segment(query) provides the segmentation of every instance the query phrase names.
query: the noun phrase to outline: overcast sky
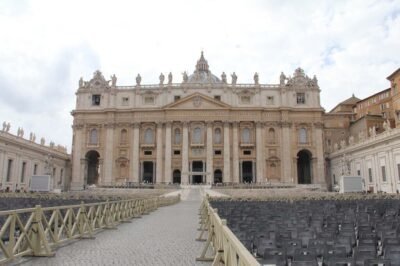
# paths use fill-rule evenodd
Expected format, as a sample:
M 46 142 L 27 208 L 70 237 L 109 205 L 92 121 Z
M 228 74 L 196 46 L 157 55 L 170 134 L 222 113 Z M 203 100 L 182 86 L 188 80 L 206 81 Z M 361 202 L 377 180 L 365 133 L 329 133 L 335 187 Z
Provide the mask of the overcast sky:
M 30 132 L 35 132 L 38 140 L 43 137 L 70 148 L 72 139 L 72 118 L 69 112 L 75 108 L 75 94 L 80 76 L 89 81 L 96 69 L 100 69 L 107 79 L 115 73 L 118 78 L 118 85 L 134 85 L 137 73 L 141 74 L 143 84 L 157 83 L 159 74 L 173 72 L 174 81 L 180 81 L 182 71 L 192 72 L 202 49 L 212 72 L 218 76 L 224 71 L 229 74 L 235 71 L 238 76 L 238 83 L 252 82 L 254 72 L 259 72 L 260 83 L 278 83 L 280 71 L 290 76 L 299 65 L 310 76 L 316 75 L 320 85 L 322 106 L 328 111 L 338 103 L 354 94 L 361 98 L 390 87 L 386 77 L 400 66 L 400 0 L 384 1 L 357 0 L 347 1 L 277 1 L 264 0 L 254 1 L 210 0 L 196 1 L 182 0 L 154 1 L 150 0 L 136 1 L 48 1 L 0 0 L 0 123 L 7 121 L 12 124 L 11 132 L 15 134 L 19 126 L 24 127 L 26 139 Z

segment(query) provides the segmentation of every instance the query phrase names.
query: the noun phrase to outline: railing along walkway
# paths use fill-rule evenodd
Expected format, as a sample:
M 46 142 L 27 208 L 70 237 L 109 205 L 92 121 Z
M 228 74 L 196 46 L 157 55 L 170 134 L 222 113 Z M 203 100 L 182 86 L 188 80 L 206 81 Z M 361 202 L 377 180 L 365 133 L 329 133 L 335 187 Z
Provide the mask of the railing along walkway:
M 85 204 L 64 206 L 50 207 L 43 208 L 39 205 L 34 208 L 6 211 L 0 211 L 0 217 L 4 222 L 0 227 L 0 264 L 6 263 L 23 256 L 55 256 L 54 249 L 62 243 L 76 239 L 88 238 L 93 239 L 96 231 L 109 228 L 116 228 L 117 225 L 151 212 L 162 206 L 170 205 L 179 202 L 180 198 L 178 195 L 174 197 L 156 197 L 144 199 L 135 199 Z
M 261 265 L 237 238 L 227 226 L 227 221 L 219 217 L 217 208 L 216 210 L 210 205 L 208 195 L 203 201 L 200 208 L 200 226 L 199 230 L 200 232 L 199 236 L 196 240 L 201 241 L 205 241 L 205 244 L 200 255 L 197 259 L 199 261 L 212 261 L 213 266 L 221 265 L 238 266 L 256 266 Z M 209 254 L 211 250 L 212 256 L 209 256 Z

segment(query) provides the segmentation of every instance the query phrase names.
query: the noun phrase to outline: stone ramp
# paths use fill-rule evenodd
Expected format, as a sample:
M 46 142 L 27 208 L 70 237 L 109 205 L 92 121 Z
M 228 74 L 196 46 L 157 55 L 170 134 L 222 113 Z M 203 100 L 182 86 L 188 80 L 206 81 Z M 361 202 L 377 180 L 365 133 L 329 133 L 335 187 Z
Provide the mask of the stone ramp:
M 95 235 L 95 240 L 84 240 L 76 241 L 66 246 L 59 248 L 56 252 L 56 256 L 51 258 L 32 258 L 18 264 L 23 265 L 133 265 L 180 265 L 184 266 L 193 265 L 211 265 L 211 263 L 201 262 L 196 262 L 195 258 L 199 256 L 203 247 L 204 243 L 195 241 L 199 232 L 197 231 L 199 219 L 198 214 L 201 201 L 200 188 L 186 188 L 181 190 L 182 200 L 180 203 L 170 206 L 160 208 L 151 214 L 142 216 L 142 218 L 132 220 L 132 223 L 127 223 L 119 225 L 117 230 L 105 230 Z

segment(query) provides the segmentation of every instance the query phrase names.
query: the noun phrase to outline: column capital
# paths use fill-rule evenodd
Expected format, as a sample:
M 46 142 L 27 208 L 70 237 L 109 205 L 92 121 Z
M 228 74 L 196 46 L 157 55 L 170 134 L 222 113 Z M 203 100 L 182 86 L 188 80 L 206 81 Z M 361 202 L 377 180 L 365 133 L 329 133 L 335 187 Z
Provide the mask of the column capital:
M 171 127 L 173 123 L 172 121 L 166 121 L 165 123 L 166 127 Z
M 183 121 L 181 122 L 183 127 L 188 127 L 189 126 L 189 122 L 187 121 Z
M 292 122 L 286 121 L 282 121 L 281 123 L 280 121 L 280 126 L 283 127 L 291 127 L 292 126 Z
M 140 128 L 140 122 L 135 122 L 131 124 L 131 127 L 134 128 Z
M 160 121 L 158 122 L 156 122 L 156 124 L 158 128 L 162 128 L 162 127 L 164 123 Z
M 239 123 L 240 122 L 234 121 L 232 123 L 233 128 L 234 127 L 238 127 Z
M 255 122 L 257 128 L 258 127 L 263 127 L 264 126 L 264 122 L 258 121 Z
M 313 125 L 314 127 L 319 129 L 323 129 L 324 125 L 324 123 L 322 122 L 314 122 Z
M 207 126 L 208 127 L 212 127 L 214 123 L 214 121 L 212 120 L 206 120 L 205 122 Z
M 230 126 L 231 121 L 226 120 L 224 121 L 223 122 L 224 127 Z

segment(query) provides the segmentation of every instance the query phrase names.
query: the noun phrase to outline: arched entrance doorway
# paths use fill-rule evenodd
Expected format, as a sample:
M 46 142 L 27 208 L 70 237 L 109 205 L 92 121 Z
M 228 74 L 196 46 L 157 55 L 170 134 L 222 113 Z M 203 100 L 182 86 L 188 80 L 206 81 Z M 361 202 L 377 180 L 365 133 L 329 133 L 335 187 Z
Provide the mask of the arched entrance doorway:
M 180 184 L 181 182 L 181 174 L 180 170 L 177 170 L 177 169 L 173 171 L 173 184 Z
M 220 169 L 216 169 L 214 172 L 214 183 L 222 183 L 222 171 Z
M 306 150 L 302 150 L 298 152 L 297 157 L 297 163 L 298 183 L 301 184 L 311 184 L 312 180 L 312 167 L 311 163 L 312 155 L 310 151 Z
M 98 183 L 99 173 L 99 158 L 100 156 L 98 152 L 94 150 L 92 150 L 87 152 L 85 157 L 87 162 L 87 179 L 86 181 L 87 185 L 97 184 Z

